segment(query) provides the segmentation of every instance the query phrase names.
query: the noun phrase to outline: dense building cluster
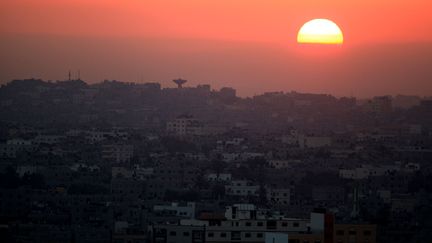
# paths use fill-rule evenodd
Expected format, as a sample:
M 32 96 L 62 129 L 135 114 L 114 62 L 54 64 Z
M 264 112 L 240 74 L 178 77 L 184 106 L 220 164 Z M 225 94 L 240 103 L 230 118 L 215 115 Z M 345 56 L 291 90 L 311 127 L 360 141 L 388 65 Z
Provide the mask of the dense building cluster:
M 185 80 L 176 80 L 177 88 L 163 88 L 157 83 L 140 84 L 109 81 L 90 85 L 80 80 L 49 82 L 31 79 L 12 81 L 0 88 L 0 236 L 6 242 L 71 242 L 166 243 L 186 242 L 235 243 L 318 243 L 429 242 L 432 236 L 432 99 L 427 97 L 405 96 L 385 96 L 362 100 L 350 97 L 337 98 L 331 95 L 290 92 L 272 92 L 245 98 L 237 97 L 234 89 L 227 87 L 213 91 L 209 85 L 184 86 Z

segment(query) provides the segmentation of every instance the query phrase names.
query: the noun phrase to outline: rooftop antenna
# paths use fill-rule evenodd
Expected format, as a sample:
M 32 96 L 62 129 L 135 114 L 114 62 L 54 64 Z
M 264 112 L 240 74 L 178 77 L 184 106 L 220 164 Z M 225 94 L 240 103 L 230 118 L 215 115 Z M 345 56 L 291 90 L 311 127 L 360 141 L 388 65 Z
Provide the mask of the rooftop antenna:
M 78 70 L 78 80 L 82 80 L 80 78 L 80 70 Z
M 71 71 L 69 69 L 68 77 L 68 81 L 72 80 L 71 79 Z

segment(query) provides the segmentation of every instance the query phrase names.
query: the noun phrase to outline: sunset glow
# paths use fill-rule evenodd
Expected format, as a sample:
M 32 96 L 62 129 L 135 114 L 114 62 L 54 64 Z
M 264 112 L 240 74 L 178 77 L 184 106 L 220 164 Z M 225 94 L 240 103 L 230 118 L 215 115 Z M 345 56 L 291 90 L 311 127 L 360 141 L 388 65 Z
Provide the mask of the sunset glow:
M 343 34 L 340 28 L 333 22 L 329 20 L 325 19 L 315 19 L 308 22 L 303 25 L 298 33 L 297 39 L 298 43 L 307 44 L 343 44 Z
M 171 87 L 174 76 L 189 79 L 191 83 L 210 83 L 215 87 L 232 86 L 239 89 L 239 94 L 249 96 L 263 91 L 284 90 L 295 90 L 313 92 L 328 92 L 344 96 L 355 90 L 357 95 L 365 96 L 403 93 L 428 95 L 431 91 L 432 71 L 429 67 L 432 53 L 432 19 L 430 12 L 432 1 L 424 0 L 405 1 L 401 0 L 354 0 L 350 1 L 334 0 L 311 0 L 293 1 L 271 0 L 220 0 L 216 1 L 188 0 L 0 0 L 1 17 L 0 28 L 0 81 L 4 83 L 17 78 L 42 78 L 56 80 L 68 78 L 68 70 L 80 70 L 82 79 L 90 82 L 111 79 L 140 82 L 149 81 L 160 81 L 164 87 Z M 331 20 L 337 27 L 316 28 L 321 22 L 314 22 L 300 30 L 308 21 L 320 18 Z M 311 64 L 315 68 L 317 62 L 322 62 L 320 69 L 312 71 Z M 363 78 L 364 73 L 371 74 L 368 79 Z

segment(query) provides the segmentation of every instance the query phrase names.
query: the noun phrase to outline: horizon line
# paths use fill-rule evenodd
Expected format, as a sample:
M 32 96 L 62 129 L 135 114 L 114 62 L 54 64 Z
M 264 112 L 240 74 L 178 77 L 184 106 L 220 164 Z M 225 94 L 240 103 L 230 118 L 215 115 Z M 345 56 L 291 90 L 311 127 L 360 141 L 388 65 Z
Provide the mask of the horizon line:
M 364 97 L 352 95 L 337 95 L 330 93 L 326 93 L 291 90 L 284 90 L 264 91 L 258 94 L 254 94 L 249 96 L 238 96 L 236 88 L 228 86 L 222 86 L 219 90 L 211 88 L 211 84 L 207 83 L 200 83 L 193 86 L 184 86 L 180 89 L 196 88 L 201 85 L 209 85 L 211 89 L 210 91 L 219 91 L 223 88 L 233 88 L 236 92 L 236 97 L 243 98 L 250 98 L 267 94 L 278 93 L 286 94 L 293 93 L 303 94 L 320 95 L 328 95 L 332 96 L 336 98 L 354 98 L 362 100 L 367 99 L 378 97 L 391 97 L 391 98 L 399 96 L 412 97 L 416 97 L 425 100 L 432 99 L 432 94 L 423 96 L 414 94 L 400 94 L 402 93 L 394 94 L 386 94 Z M 136 81 L 126 81 L 111 79 L 105 79 L 101 81 L 92 82 L 88 82 L 80 78 L 76 79 L 54 80 L 47 80 L 40 78 L 30 77 L 32 78 L 13 79 L 4 83 L 0 82 L 0 89 L 15 81 L 28 81 L 32 80 L 37 81 L 41 81 L 46 83 L 55 84 L 63 82 L 81 81 L 88 85 L 94 85 L 101 84 L 105 82 L 115 82 L 132 85 L 147 84 L 160 84 L 161 90 L 166 89 L 179 89 L 179 87 L 164 87 L 160 81 Z

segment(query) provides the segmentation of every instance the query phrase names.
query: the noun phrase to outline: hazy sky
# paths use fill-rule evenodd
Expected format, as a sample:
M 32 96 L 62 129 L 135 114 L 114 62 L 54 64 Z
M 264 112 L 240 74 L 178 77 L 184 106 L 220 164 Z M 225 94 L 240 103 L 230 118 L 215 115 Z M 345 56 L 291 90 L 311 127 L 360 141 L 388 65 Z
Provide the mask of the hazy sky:
M 3 83 L 15 78 L 37 77 L 47 79 L 66 79 L 68 69 L 81 70 L 83 80 L 95 82 L 105 79 L 117 79 L 125 81 L 159 81 L 165 86 L 173 86 L 169 80 L 180 77 L 190 80 L 190 84 L 209 83 L 215 87 L 234 86 L 243 96 L 274 90 L 316 92 L 328 92 L 338 95 L 355 95 L 364 96 L 401 93 L 409 94 L 432 95 L 432 33 L 430 29 L 432 25 L 432 2 L 424 0 L 379 0 L 348 1 L 344 0 L 303 0 L 299 1 L 279 0 L 52 0 L 0 0 L 0 79 Z M 296 33 L 303 23 L 314 18 L 327 18 L 336 22 L 344 32 L 345 44 L 339 48 L 320 47 L 306 48 L 296 43 Z

